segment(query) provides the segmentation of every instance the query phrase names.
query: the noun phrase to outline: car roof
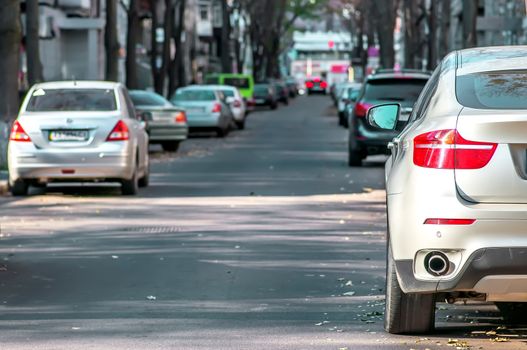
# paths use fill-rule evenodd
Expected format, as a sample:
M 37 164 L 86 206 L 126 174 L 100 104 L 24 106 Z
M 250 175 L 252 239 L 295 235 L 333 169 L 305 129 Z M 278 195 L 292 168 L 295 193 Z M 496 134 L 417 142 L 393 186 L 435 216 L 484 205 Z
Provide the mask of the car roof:
M 508 70 L 527 70 L 527 46 L 518 45 L 516 46 L 481 47 L 461 50 L 457 52 L 458 57 L 457 62 L 457 73 L 460 75 L 478 72 L 484 72 Z
M 388 73 L 379 73 L 371 75 L 367 77 L 367 81 L 375 80 L 388 79 L 420 79 L 427 80 L 432 76 L 428 73 L 424 72 L 420 73 L 416 72 L 396 72 L 390 73 L 386 72 Z
M 34 85 L 35 90 L 39 88 L 46 89 L 115 89 L 123 84 L 115 82 L 99 81 L 82 81 L 80 80 L 76 81 L 72 80 L 70 81 L 56 81 L 40 83 Z
M 214 85 L 205 85 L 207 86 L 214 89 L 218 89 L 225 90 L 225 89 L 230 90 L 239 90 L 235 87 L 230 85 L 221 85 L 218 84 Z

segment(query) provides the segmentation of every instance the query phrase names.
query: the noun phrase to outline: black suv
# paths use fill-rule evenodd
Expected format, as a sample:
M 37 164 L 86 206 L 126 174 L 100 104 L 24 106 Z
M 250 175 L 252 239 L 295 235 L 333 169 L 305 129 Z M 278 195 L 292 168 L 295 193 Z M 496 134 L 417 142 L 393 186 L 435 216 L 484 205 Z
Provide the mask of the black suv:
M 377 73 L 367 77 L 359 94 L 357 101 L 349 118 L 349 151 L 348 162 L 349 166 L 361 166 L 363 161 L 368 155 L 389 154 L 388 144 L 404 127 L 414 104 L 430 76 L 428 72 L 401 70 L 403 71 L 382 70 Z M 377 129 L 369 125 L 366 119 L 366 115 L 369 108 L 382 103 L 399 103 L 401 107 L 401 118 L 395 131 L 389 131 Z

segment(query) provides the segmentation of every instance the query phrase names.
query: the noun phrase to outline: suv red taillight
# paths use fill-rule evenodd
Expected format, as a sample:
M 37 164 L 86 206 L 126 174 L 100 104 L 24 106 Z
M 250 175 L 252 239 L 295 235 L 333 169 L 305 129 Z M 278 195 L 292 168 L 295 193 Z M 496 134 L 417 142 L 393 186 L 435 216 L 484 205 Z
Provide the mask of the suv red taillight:
M 357 102 L 354 108 L 354 113 L 356 117 L 362 118 L 366 117 L 368 110 L 374 105 L 363 102 Z
M 22 127 L 20 123 L 16 120 L 13 124 L 10 134 L 9 140 L 11 141 L 22 142 L 31 142 L 31 138 L 29 136 Z
M 497 143 L 491 143 L 471 141 L 464 139 L 456 129 L 448 129 L 446 130 L 440 130 L 424 133 L 414 138 L 414 148 L 413 161 L 415 165 L 428 168 L 445 169 L 478 169 L 482 168 L 488 164 L 495 152 L 497 147 Z
M 212 112 L 213 113 L 220 113 L 222 109 L 221 105 L 220 103 L 216 103 L 213 105 Z
M 107 139 L 107 141 L 124 141 L 129 140 L 129 131 L 128 127 L 124 121 L 123 120 L 119 120 L 109 135 Z
M 308 81 L 305 83 L 306 87 L 306 88 L 310 89 L 308 88 L 312 88 L 314 87 L 314 83 L 312 81 Z
M 327 87 L 327 83 L 325 81 L 321 81 L 320 83 L 320 87 L 324 89 L 328 88 Z

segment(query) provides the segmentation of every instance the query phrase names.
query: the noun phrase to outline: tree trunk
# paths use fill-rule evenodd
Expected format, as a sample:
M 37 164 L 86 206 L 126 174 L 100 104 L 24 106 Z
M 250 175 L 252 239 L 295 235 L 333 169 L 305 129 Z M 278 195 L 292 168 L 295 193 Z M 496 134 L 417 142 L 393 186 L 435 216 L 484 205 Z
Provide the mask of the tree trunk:
M 428 58 L 427 69 L 431 71 L 436 68 L 438 57 L 437 52 L 438 48 L 437 41 L 437 13 L 438 15 L 437 7 L 434 1 L 430 1 L 430 7 L 428 15 L 428 25 L 429 29 L 428 46 Z
M 105 41 L 106 59 L 106 80 L 111 81 L 118 81 L 118 66 L 119 50 L 117 26 L 117 0 L 107 0 L 106 5 L 106 21 L 104 43 Z M 39 0 L 31 0 L 35 2 Z
M 438 39 L 439 45 L 438 53 L 440 58 L 442 58 L 448 53 L 449 47 L 449 32 L 451 11 L 451 7 L 450 1 L 443 1 L 440 9 L 441 13 L 440 18 L 440 30 L 438 31 L 439 37 Z
M 0 84 L 0 115 L 1 120 L 8 122 L 14 120 L 17 116 L 19 105 L 19 85 L 18 76 L 20 69 L 19 63 L 20 59 L 21 28 L 20 17 L 20 5 L 18 0 L 2 0 L 0 3 L 0 61 Z
M 222 12 L 222 17 L 223 23 L 221 33 L 221 58 L 222 72 L 227 73 L 232 73 L 232 64 L 230 52 L 230 38 L 231 30 L 230 19 L 230 15 L 227 0 L 221 0 Z
M 30 86 L 43 80 L 42 64 L 40 59 L 39 40 L 39 7 L 38 0 L 26 0 L 26 48 L 27 64 L 28 82 Z
M 379 0 L 372 4 L 374 10 L 377 14 L 379 19 L 377 29 L 380 46 L 380 62 L 382 67 L 387 68 L 393 68 L 395 63 L 394 42 L 394 33 L 396 12 L 394 4 L 394 0 Z
M 176 50 L 175 55 L 168 68 L 169 76 L 169 82 L 168 97 L 171 97 L 177 88 L 186 85 L 185 72 L 183 63 L 186 50 L 184 49 L 182 39 L 182 34 L 185 28 L 185 20 L 186 0 L 179 0 L 177 4 L 176 3 L 177 20 L 174 27 L 173 37 Z
M 478 10 L 478 0 L 469 0 L 471 1 L 464 0 L 463 3 L 463 37 L 464 47 L 466 48 L 477 47 L 477 35 L 476 26 Z
M 139 4 L 138 0 L 130 0 L 128 12 L 127 50 L 126 59 L 126 84 L 129 89 L 138 89 L 139 87 L 137 73 L 137 59 L 136 48 L 138 40 L 139 32 L 139 27 L 140 23 L 139 18 L 139 10 L 138 6 Z

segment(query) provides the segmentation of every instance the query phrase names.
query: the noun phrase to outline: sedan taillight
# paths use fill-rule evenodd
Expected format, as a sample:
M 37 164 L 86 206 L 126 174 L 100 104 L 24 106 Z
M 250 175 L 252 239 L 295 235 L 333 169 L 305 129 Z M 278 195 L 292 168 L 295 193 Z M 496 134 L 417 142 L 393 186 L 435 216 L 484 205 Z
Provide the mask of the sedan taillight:
M 212 112 L 213 113 L 220 113 L 222 109 L 221 105 L 220 103 L 216 103 L 213 105 Z
M 174 118 L 175 122 L 178 123 L 186 123 L 187 121 L 186 115 L 185 112 L 177 112 Z
M 456 129 L 448 129 L 446 130 L 440 130 L 424 133 L 414 138 L 414 148 L 413 161 L 415 165 L 428 168 L 443 169 L 478 169 L 482 168 L 488 164 L 495 152 L 497 147 L 497 143 L 489 143 L 465 140 Z
M 9 140 L 11 141 L 22 142 L 31 142 L 31 138 L 29 136 L 22 127 L 18 120 L 13 123 L 13 125 L 10 134 Z
M 129 140 L 129 131 L 128 127 L 124 121 L 123 120 L 119 120 L 109 135 L 107 139 L 107 141 L 125 141 Z

